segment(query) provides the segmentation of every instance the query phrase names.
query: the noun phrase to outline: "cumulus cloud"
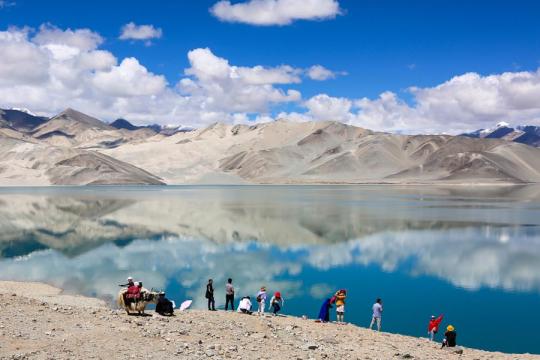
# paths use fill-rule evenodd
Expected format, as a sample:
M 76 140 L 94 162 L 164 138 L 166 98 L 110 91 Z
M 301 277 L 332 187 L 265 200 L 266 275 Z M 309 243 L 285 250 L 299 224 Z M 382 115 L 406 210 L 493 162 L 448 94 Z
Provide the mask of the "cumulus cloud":
M 119 66 L 112 67 L 109 71 L 97 73 L 93 78 L 93 82 L 96 88 L 108 95 L 122 97 L 153 95 L 158 94 L 165 90 L 167 84 L 164 77 L 155 75 L 151 73 L 134 58 L 126 58 L 121 62 Z
M 42 46 L 59 45 L 77 49 L 81 51 L 88 51 L 96 49 L 103 41 L 103 39 L 99 34 L 88 29 L 81 29 L 73 30 L 69 29 L 63 30 L 49 24 L 40 25 L 39 32 L 33 37 L 32 41 L 37 44 Z
M 490 127 L 502 120 L 511 124 L 540 125 L 540 70 L 502 73 L 484 76 L 476 73 L 465 73 L 433 87 L 412 87 L 406 89 L 408 101 L 394 92 L 386 91 L 375 98 L 344 98 L 322 93 L 304 100 L 296 87 L 306 77 L 316 80 L 330 79 L 343 73 L 331 71 L 320 64 L 304 69 L 288 65 L 268 66 L 237 66 L 206 48 L 194 49 L 188 53 L 189 66 L 178 80 L 168 84 L 164 76 L 152 72 L 136 58 L 117 59 L 113 53 L 99 48 L 104 40 L 99 34 L 89 29 L 61 29 L 47 23 L 35 31 L 28 28 L 10 28 L 0 32 L 0 107 L 22 107 L 44 115 L 52 115 L 69 106 L 106 120 L 124 117 L 136 123 L 180 124 L 198 127 L 214 122 L 241 123 L 273 120 L 271 114 L 282 106 L 299 105 L 295 112 L 280 112 L 277 117 L 295 121 L 332 120 L 376 130 L 411 133 L 458 133 Z
M 279 25 L 287 25 L 296 20 L 321 20 L 334 18 L 341 13 L 339 4 L 337 0 L 305 0 L 301 1 L 293 0 L 250 0 L 245 2 L 232 4 L 229 0 L 223 0 L 216 3 L 210 10 L 212 14 L 222 21 L 231 22 L 236 22 L 262 26 Z
M 161 38 L 162 34 L 162 28 L 156 28 L 152 25 L 137 25 L 133 22 L 130 22 L 122 27 L 121 32 L 119 39 L 124 40 L 144 40 L 148 41 L 152 39 L 156 39 Z
M 286 91 L 273 86 L 275 84 L 288 84 L 301 82 L 298 76 L 300 71 L 288 66 L 282 66 L 274 68 L 268 68 L 260 66 L 250 67 L 239 67 L 230 65 L 226 59 L 214 55 L 209 48 L 192 50 L 187 54 L 191 66 L 184 71 L 189 77 L 183 79 L 178 83 L 181 91 L 190 95 L 190 100 L 211 111 L 241 112 L 246 113 L 267 111 L 270 104 L 290 102 L 300 100 L 301 95 L 298 91 L 290 89 Z
M 540 125 L 540 69 L 535 71 L 523 72 L 510 72 L 485 76 L 474 73 L 467 73 L 453 78 L 439 85 L 432 87 L 412 87 L 406 90 L 412 97 L 412 102 L 407 102 L 391 91 L 382 92 L 376 99 L 367 98 L 351 99 L 333 97 L 326 94 L 319 94 L 302 103 L 307 112 L 301 113 L 281 113 L 280 117 L 301 121 L 334 120 L 375 130 L 414 133 L 460 133 L 492 126 L 496 123 L 503 121 L 513 124 L 521 124 Z
M 1 107 L 24 107 L 45 115 L 52 115 L 69 106 L 109 121 L 120 116 L 139 123 L 183 124 L 193 126 L 201 126 L 218 121 L 233 123 L 249 121 L 254 118 L 258 121 L 271 120 L 266 114 L 273 105 L 299 101 L 302 95 L 297 90 L 284 88 L 301 82 L 305 70 L 286 65 L 271 67 L 257 65 L 252 67 L 230 65 L 228 60 L 217 56 L 209 49 L 195 49 L 188 53 L 189 66 L 176 84 L 169 85 L 163 75 L 151 73 L 137 58 L 118 59 L 110 52 L 99 48 L 104 40 L 100 35 L 88 29 L 60 29 L 52 25 L 42 25 L 38 30 L 10 28 L 0 32 L 0 51 L 4 54 L 0 60 L 0 89 Z
M 322 81 L 335 78 L 338 74 L 338 73 L 332 71 L 320 65 L 315 65 L 311 67 L 306 72 L 308 77 L 313 80 Z

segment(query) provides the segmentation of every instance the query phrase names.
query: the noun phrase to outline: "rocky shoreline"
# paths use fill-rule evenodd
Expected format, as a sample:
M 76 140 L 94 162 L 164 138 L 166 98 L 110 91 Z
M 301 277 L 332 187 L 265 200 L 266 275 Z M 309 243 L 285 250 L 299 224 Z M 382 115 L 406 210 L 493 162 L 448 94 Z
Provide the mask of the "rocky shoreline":
M 0 359 L 140 359 L 307 359 L 458 359 L 467 360 L 500 359 L 540 359 L 539 355 L 520 354 L 514 355 L 463 348 L 463 354 L 441 349 L 439 345 L 424 339 L 388 333 L 379 333 L 352 325 L 321 324 L 295 317 L 261 317 L 221 311 L 213 312 L 194 310 L 179 312 L 173 317 L 162 317 L 149 310 L 147 316 L 128 316 L 122 311 L 109 308 L 103 301 L 97 299 L 63 294 L 61 290 L 45 284 L 0 281 L 0 308 L 2 315 L 0 326 Z

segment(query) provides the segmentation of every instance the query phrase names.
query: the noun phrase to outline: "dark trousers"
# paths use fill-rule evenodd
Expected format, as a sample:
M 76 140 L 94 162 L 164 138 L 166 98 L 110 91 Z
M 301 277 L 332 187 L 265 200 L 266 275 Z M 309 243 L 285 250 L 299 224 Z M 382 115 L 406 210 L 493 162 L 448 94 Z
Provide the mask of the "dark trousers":
M 215 310 L 215 303 L 214 296 L 212 295 L 208 297 L 208 310 Z
M 226 298 L 225 311 L 229 310 L 228 309 L 228 305 L 230 302 L 231 306 L 231 310 L 235 311 L 234 306 L 234 294 L 226 294 Z
M 281 308 L 279 304 L 279 303 L 274 302 L 272 305 L 273 307 L 273 314 L 277 314 L 280 310 Z

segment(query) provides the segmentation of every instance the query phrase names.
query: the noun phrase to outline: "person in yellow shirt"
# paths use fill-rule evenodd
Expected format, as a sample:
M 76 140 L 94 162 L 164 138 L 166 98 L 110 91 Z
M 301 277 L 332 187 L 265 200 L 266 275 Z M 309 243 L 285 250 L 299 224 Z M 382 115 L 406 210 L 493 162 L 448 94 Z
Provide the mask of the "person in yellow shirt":
M 342 324 L 344 323 L 345 301 L 347 294 L 346 289 L 342 289 L 337 292 L 336 291 L 335 298 L 336 308 L 337 322 L 338 324 Z

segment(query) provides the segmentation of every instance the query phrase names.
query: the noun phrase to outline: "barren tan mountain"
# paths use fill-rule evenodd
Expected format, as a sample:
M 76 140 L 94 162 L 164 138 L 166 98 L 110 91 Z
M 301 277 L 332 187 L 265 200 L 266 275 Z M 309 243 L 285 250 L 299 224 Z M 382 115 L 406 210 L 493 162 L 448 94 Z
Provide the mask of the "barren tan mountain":
M 54 146 L 42 143 L 37 143 L 10 138 L 0 135 L 0 184 L 6 186 L 60 185 L 79 185 L 132 184 L 162 184 L 160 179 L 149 173 L 132 165 L 117 160 L 101 153 L 74 148 Z
M 255 183 L 497 183 L 519 183 L 540 182 L 540 149 L 501 140 L 479 139 L 438 135 L 423 135 L 411 136 L 377 133 L 364 129 L 335 122 L 314 122 L 298 123 L 281 120 L 253 126 L 215 124 L 207 128 L 158 139 L 154 137 L 138 143 L 126 143 L 112 149 L 104 149 L 103 152 L 117 159 L 136 165 L 162 178 L 168 184 L 204 182 L 209 178 L 226 181 L 240 180 Z
M 162 180 L 165 184 L 206 183 L 378 183 L 409 184 L 434 183 L 458 184 L 540 183 L 540 149 L 503 140 L 491 139 L 476 139 L 459 136 L 435 135 L 420 135 L 408 136 L 376 132 L 332 121 L 299 123 L 282 120 L 252 126 L 215 124 L 205 128 L 166 136 L 147 128 L 134 130 L 118 129 L 72 109 L 68 109 L 26 133 L 0 123 L 0 147 L 4 155 L 0 161 L 0 185 L 93 184 L 157 184 Z

